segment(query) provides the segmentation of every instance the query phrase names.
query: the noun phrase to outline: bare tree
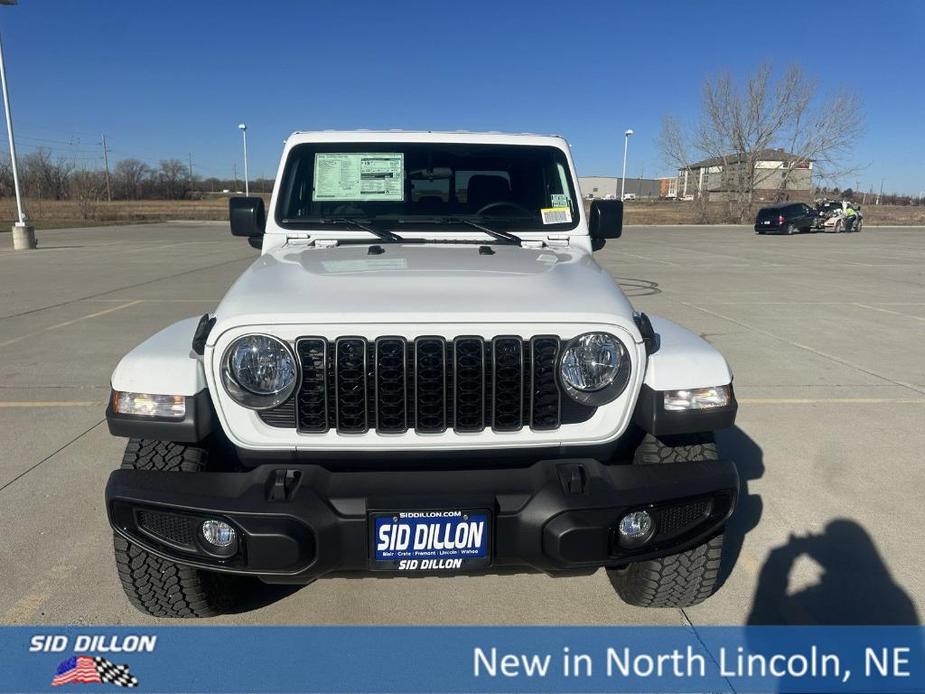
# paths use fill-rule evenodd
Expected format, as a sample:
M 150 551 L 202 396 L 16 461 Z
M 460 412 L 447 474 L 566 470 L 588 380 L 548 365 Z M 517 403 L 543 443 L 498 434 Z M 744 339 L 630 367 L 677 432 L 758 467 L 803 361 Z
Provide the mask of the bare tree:
M 72 199 L 76 199 L 82 219 L 97 218 L 101 201 L 107 197 L 106 177 L 102 171 L 90 171 L 82 170 L 73 172 L 70 177 L 70 192 Z
M 118 198 L 135 200 L 142 196 L 144 183 L 151 173 L 150 166 L 137 159 L 130 158 L 121 160 L 116 164 L 113 175 L 115 191 Z
M 688 131 L 673 116 L 665 117 L 659 142 L 665 159 L 682 172 L 693 173 L 692 156 L 707 160 L 719 173 L 719 186 L 728 200 L 730 216 L 739 222 L 748 218 L 756 189 L 775 189 L 780 195 L 799 172 L 808 177 L 811 166 L 817 181 L 837 179 L 851 172 L 845 162 L 862 127 L 861 100 L 853 93 L 839 92 L 824 97 L 819 95 L 816 83 L 805 75 L 799 66 L 793 64 L 775 81 L 770 65 L 764 64 L 740 86 L 728 73 L 704 80 L 700 120 Z M 758 163 L 768 158 L 768 149 L 787 150 L 783 169 L 759 168 Z M 698 186 L 698 197 L 705 198 L 709 194 Z
M 60 200 L 66 198 L 69 192 L 69 177 L 74 168 L 72 163 L 63 158 L 53 161 L 49 149 L 39 149 L 21 158 L 20 163 L 22 174 L 23 186 L 28 195 L 41 198 Z
M 168 199 L 182 199 L 188 189 L 188 182 L 187 169 L 183 162 L 177 159 L 170 159 L 168 160 L 162 160 L 157 175 L 161 196 Z

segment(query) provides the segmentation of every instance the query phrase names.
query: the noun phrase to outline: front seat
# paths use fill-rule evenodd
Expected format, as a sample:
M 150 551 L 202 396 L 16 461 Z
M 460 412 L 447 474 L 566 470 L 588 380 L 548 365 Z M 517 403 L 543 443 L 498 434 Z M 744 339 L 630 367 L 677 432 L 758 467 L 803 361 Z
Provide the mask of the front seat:
M 470 177 L 467 189 L 467 210 L 474 212 L 491 203 L 510 201 L 511 195 L 510 185 L 507 179 L 497 175 L 477 174 Z

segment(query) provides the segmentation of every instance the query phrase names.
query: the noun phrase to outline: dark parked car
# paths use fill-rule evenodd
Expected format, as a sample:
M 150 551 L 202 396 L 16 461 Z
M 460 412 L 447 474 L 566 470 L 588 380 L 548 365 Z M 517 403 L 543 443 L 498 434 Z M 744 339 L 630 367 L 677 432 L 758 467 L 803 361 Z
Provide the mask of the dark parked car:
M 808 205 L 803 203 L 783 202 L 759 210 L 754 227 L 756 234 L 771 233 L 792 234 L 802 231 L 809 231 L 813 227 L 816 217 L 816 211 Z

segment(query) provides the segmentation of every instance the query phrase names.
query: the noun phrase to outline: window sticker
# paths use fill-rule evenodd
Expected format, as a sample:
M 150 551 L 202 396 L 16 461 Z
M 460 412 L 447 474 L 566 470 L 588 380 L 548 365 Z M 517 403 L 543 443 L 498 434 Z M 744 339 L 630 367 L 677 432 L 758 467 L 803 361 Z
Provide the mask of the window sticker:
M 544 225 L 552 224 L 569 223 L 572 221 L 571 215 L 571 211 L 569 207 L 552 207 L 550 208 L 544 208 L 540 210 L 542 221 Z
M 553 193 L 550 195 L 551 201 L 551 205 L 553 208 L 570 207 L 570 203 L 569 196 L 563 193 Z
M 402 202 L 404 198 L 404 170 L 403 153 L 316 153 L 314 164 L 314 186 L 312 196 L 312 201 L 391 201 Z

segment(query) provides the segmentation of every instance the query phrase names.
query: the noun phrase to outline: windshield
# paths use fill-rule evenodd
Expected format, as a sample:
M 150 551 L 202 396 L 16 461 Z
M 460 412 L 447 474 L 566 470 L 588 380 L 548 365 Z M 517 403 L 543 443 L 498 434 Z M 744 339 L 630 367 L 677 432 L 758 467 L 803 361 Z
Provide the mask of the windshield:
M 565 153 L 556 147 L 515 145 L 426 143 L 313 143 L 298 145 L 291 150 L 284 171 L 276 218 L 280 226 L 297 228 L 320 223 L 331 224 L 339 228 L 352 229 L 351 218 L 395 226 L 408 224 L 484 222 L 494 228 L 567 230 L 576 228 L 579 216 L 573 184 Z

